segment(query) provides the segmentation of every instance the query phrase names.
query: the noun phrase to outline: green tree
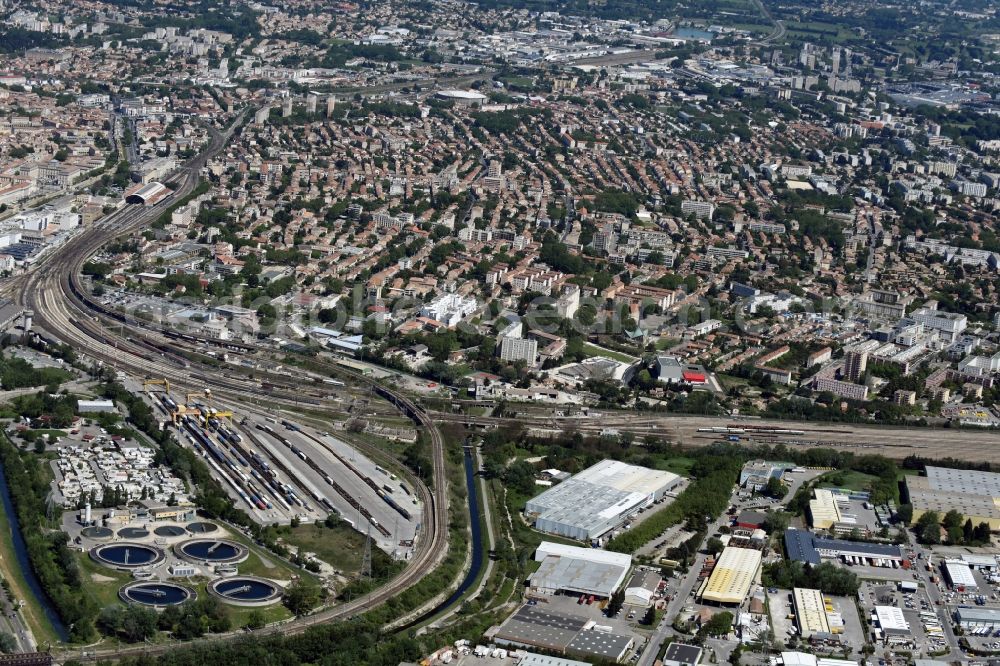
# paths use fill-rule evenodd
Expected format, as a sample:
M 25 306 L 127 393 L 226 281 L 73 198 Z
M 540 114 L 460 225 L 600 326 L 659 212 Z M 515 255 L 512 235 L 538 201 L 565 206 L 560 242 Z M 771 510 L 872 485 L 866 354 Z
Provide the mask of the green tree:
M 614 617 L 621 610 L 624 603 L 625 595 L 624 590 L 619 590 L 613 593 L 606 608 L 607 617 Z
M 254 630 L 263 628 L 266 624 L 266 619 L 263 613 L 259 610 L 254 609 L 248 616 L 244 625 L 247 629 Z
M 960 528 L 963 522 L 963 515 L 958 511 L 954 509 L 948 511 L 942 519 L 941 524 L 945 529 Z
M 305 615 L 317 606 L 318 606 L 322 599 L 322 590 L 316 585 L 301 580 L 293 583 L 286 588 L 282 600 L 285 606 L 295 615 Z
M 721 540 L 715 537 L 710 537 L 706 542 L 706 552 L 712 555 L 717 555 L 723 551 L 725 547 Z
M 938 513 L 934 511 L 927 511 L 918 518 L 914 527 L 914 531 L 919 541 L 926 544 L 935 544 L 940 543 L 940 517 Z
M 782 533 L 787 529 L 792 515 L 783 511 L 767 511 L 763 524 L 763 529 L 770 534 Z
M 706 622 L 702 626 L 698 631 L 698 635 L 703 636 L 708 636 L 719 637 L 727 635 L 732 630 L 733 614 L 725 610 L 714 615 Z
M 789 489 L 779 478 L 771 476 L 766 484 L 765 493 L 769 496 L 778 499 L 783 499 L 788 494 Z

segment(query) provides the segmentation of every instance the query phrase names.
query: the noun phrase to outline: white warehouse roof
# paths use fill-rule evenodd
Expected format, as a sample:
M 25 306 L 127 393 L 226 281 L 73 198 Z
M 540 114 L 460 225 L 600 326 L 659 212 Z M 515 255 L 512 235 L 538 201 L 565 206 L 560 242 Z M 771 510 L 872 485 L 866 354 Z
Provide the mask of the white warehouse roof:
M 786 651 L 788 652 L 781 652 L 781 663 L 785 666 L 857 666 L 857 661 L 818 657 L 812 654 L 799 652 Z
M 959 560 L 945 560 L 943 566 L 946 576 L 953 586 L 961 586 L 967 588 L 977 588 L 978 585 L 974 577 L 968 564 Z
M 898 634 L 909 633 L 910 629 L 909 624 L 904 615 L 902 609 L 894 606 L 875 606 L 874 610 L 879 626 L 884 632 Z
M 470 90 L 460 90 L 453 89 L 449 90 L 443 90 L 438 93 L 439 97 L 470 100 L 478 100 L 482 101 L 487 99 L 486 95 Z
M 631 555 L 598 549 L 575 546 L 543 541 L 539 545 L 535 553 L 535 561 L 541 561 L 549 556 L 565 557 L 597 563 L 606 564 L 628 568 L 631 564 Z
M 528 501 L 524 513 L 535 520 L 536 529 L 580 540 L 594 539 L 617 527 L 640 509 L 665 496 L 668 491 L 676 486 L 680 478 L 673 473 L 640 467 L 612 460 L 598 463 Z

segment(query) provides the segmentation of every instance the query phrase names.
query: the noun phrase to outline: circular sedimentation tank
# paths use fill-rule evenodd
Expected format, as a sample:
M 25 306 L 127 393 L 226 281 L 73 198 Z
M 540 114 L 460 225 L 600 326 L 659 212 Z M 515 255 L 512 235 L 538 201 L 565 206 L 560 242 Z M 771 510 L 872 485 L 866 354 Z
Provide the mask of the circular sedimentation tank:
M 118 543 L 93 547 L 90 552 L 91 558 L 97 562 L 106 566 L 121 569 L 132 569 L 155 566 L 163 562 L 165 555 L 162 550 L 153 546 L 135 543 Z
M 248 550 L 245 546 L 233 541 L 222 539 L 193 539 L 174 546 L 174 552 L 180 557 L 192 562 L 219 564 L 232 564 L 242 562 L 248 558 Z
M 179 605 L 195 598 L 196 593 L 192 590 L 176 584 L 165 582 L 139 582 L 123 586 L 119 591 L 119 596 L 122 601 L 154 607 L 162 607 Z
M 258 606 L 272 604 L 279 600 L 282 594 L 282 588 L 272 581 L 251 576 L 237 576 L 217 580 L 209 585 L 209 591 L 226 603 L 245 606 Z
M 146 528 L 138 527 L 126 527 L 119 530 L 117 534 L 121 538 L 130 540 L 147 538 L 149 536 L 149 532 Z
M 89 526 L 82 529 L 81 534 L 84 537 L 92 539 L 107 539 L 112 537 L 114 533 L 110 528 L 98 526 Z
M 154 528 L 154 533 L 156 536 L 163 537 L 176 537 L 185 536 L 187 533 L 183 527 L 172 525 L 165 525 Z
M 205 522 L 193 522 L 187 525 L 187 531 L 193 534 L 207 534 L 215 532 L 218 530 L 218 526 L 213 523 Z

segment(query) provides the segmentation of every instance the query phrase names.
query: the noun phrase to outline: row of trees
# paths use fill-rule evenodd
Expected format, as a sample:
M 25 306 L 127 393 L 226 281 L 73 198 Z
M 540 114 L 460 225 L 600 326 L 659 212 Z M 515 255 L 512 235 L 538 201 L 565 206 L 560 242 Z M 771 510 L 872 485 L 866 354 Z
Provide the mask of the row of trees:
M 807 563 L 787 560 L 782 560 L 764 565 L 762 580 L 765 586 L 771 586 L 787 589 L 798 587 L 818 588 L 825 594 L 844 596 L 856 595 L 859 587 L 859 581 L 856 575 L 847 569 L 827 562 L 814 566 Z
M 686 520 L 698 531 L 702 531 L 707 520 L 722 513 L 728 506 L 733 486 L 737 480 L 742 463 L 742 457 L 725 455 L 711 448 L 697 452 L 698 459 L 690 471 L 694 481 L 673 502 L 629 530 L 620 534 L 609 541 L 606 548 L 615 552 L 631 553 L 660 534 L 670 526 Z
M 94 619 L 98 609 L 93 599 L 85 593 L 81 573 L 74 554 L 68 545 L 69 538 L 65 532 L 54 530 L 46 516 L 46 500 L 49 489 L 47 480 L 41 471 L 40 463 L 32 454 L 22 453 L 5 437 L 0 437 L 0 457 L 31 566 L 44 592 L 66 625 L 71 627 L 70 638 L 81 642 L 90 640 L 95 636 Z
M 173 649 L 155 657 L 150 656 L 126 657 L 117 662 L 122 666 L 202 666 L 206 664 L 281 664 L 285 666 L 298 666 L 306 664 L 324 664 L 328 666 L 355 666 L 362 663 L 371 666 L 396 666 L 402 662 L 416 662 L 424 652 L 423 646 L 414 638 L 404 635 L 383 634 L 377 623 L 363 620 L 316 626 L 296 636 L 271 635 L 264 637 L 248 636 L 236 641 L 196 643 L 188 647 Z M 70 659 L 65 664 L 79 666 L 79 662 Z
M 963 515 L 956 510 L 951 510 L 942 516 L 937 511 L 927 511 L 920 515 L 914 526 L 914 531 L 919 542 L 926 544 L 937 544 L 942 542 L 942 532 L 948 544 L 957 545 L 971 545 L 978 546 L 990 543 L 990 525 L 984 521 L 974 526 L 971 519 L 965 519 Z
M 46 417 L 49 426 L 56 428 L 67 427 L 71 425 L 76 414 L 77 404 L 77 399 L 69 395 L 58 395 L 48 391 L 19 396 L 12 401 L 12 407 L 14 414 L 31 419 Z

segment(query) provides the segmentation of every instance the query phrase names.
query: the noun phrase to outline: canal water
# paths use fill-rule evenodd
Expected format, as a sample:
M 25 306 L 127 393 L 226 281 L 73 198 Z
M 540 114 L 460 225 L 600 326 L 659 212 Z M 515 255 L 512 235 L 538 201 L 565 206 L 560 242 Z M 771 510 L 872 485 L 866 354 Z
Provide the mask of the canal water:
M 18 518 L 14 508 L 2 463 L 0 463 L 0 500 L 12 531 L 12 541 L 17 563 L 27 584 L 30 593 L 34 598 L 48 620 L 61 641 L 68 641 L 68 632 L 44 591 L 30 563 Z
M 465 447 L 464 462 L 468 495 L 468 505 L 470 517 L 470 526 L 472 537 L 472 564 L 467 574 L 457 589 L 443 602 L 428 612 L 406 625 L 403 629 L 408 629 L 421 624 L 452 606 L 475 582 L 483 566 L 483 549 L 478 497 L 478 485 L 476 481 L 476 466 L 472 447 Z

